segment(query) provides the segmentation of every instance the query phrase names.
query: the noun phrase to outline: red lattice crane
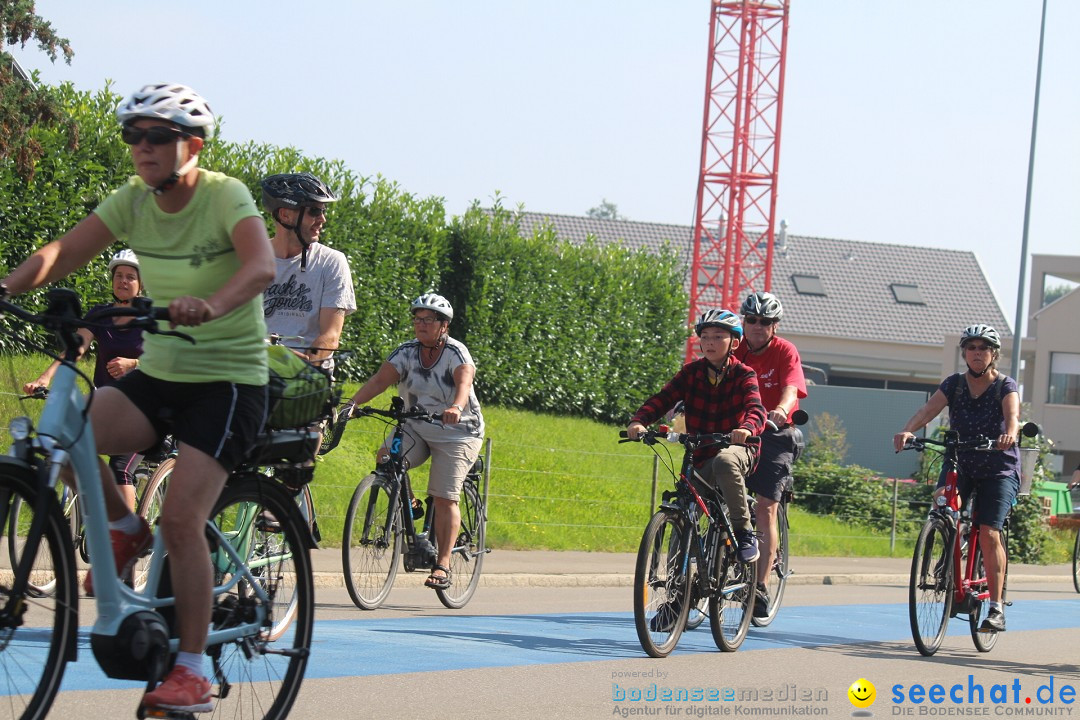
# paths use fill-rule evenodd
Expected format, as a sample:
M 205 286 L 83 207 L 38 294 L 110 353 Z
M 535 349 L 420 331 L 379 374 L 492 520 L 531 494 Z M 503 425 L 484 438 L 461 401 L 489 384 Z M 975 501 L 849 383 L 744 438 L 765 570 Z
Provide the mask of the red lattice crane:
M 696 197 L 689 316 L 691 326 L 704 310 L 720 306 L 738 312 L 744 294 L 770 289 L 788 22 L 790 0 L 712 0 L 701 163 Z M 686 351 L 687 361 L 697 354 L 697 344 L 692 335 Z

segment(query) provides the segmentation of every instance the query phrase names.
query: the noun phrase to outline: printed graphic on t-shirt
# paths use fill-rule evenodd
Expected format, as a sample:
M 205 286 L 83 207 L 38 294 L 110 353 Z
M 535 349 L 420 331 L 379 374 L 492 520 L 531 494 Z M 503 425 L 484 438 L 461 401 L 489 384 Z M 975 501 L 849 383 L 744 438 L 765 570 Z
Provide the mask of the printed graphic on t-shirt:
M 314 307 L 312 296 L 312 288 L 302 281 L 297 280 L 296 274 L 292 274 L 286 281 L 271 284 L 264 292 L 264 314 L 266 318 L 272 318 L 279 310 L 283 313 L 311 313 Z
M 776 378 L 777 368 L 771 368 L 766 371 L 758 373 L 759 386 L 762 388 L 771 388 L 779 384 Z

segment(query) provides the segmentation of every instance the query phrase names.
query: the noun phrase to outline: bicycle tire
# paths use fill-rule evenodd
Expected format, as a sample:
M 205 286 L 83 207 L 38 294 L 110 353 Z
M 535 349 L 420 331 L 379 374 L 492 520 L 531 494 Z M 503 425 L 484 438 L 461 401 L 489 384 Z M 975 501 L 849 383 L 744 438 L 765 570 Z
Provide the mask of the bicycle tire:
M 175 457 L 169 457 L 162 461 L 146 483 L 136 509 L 136 513 L 145 519 L 152 529 L 160 515 L 167 489 L 168 481 L 175 467 L 176 461 Z M 145 585 L 147 573 L 152 563 L 153 553 L 149 552 L 137 560 L 132 571 L 132 582 L 134 589 L 141 590 Z
M 789 530 L 787 514 L 787 502 L 781 501 L 777 507 L 777 535 L 776 556 L 766 579 L 769 602 L 767 614 L 761 617 L 753 616 L 750 620 L 755 627 L 767 627 L 773 622 L 781 606 L 789 574 Z
M 1078 528 L 1074 542 L 1074 546 L 1072 558 L 1072 573 L 1074 589 L 1080 594 L 1080 528 Z
M 67 662 L 74 655 L 77 636 L 77 616 L 78 594 L 73 548 L 69 526 L 58 504 L 49 507 L 38 555 L 48 555 L 47 565 L 53 578 L 51 593 L 46 595 L 29 588 L 25 600 L 27 611 L 20 625 L 0 628 L 0 662 L 5 672 L 5 701 L 0 704 L 0 720 L 40 720 L 46 716 L 60 688 Z M 10 513 L 15 502 L 21 503 L 24 523 L 32 515 L 37 496 L 36 479 L 31 472 L 0 467 L 0 512 Z M 11 583 L 5 580 L 0 586 L 0 605 L 6 605 L 10 598 Z M 0 523 L 0 531 L 5 531 L 12 526 L 8 523 Z
M 757 561 L 743 562 L 736 557 L 733 549 L 726 549 L 722 543 L 716 550 L 714 578 L 716 582 L 716 592 L 709 599 L 710 626 L 716 646 L 724 652 L 734 652 L 741 646 L 749 629 L 756 591 Z
M 688 599 L 691 580 L 687 551 L 683 544 L 687 530 L 684 518 L 672 510 L 663 509 L 654 514 L 647 525 L 640 544 L 636 560 L 634 586 L 634 611 L 635 627 L 641 646 L 649 656 L 657 658 L 667 657 L 675 647 L 684 629 L 690 606 Z
M 367 610 L 377 609 L 385 600 L 392 588 L 397 573 L 403 542 L 400 502 L 390 507 L 390 481 L 374 473 L 361 480 L 350 502 L 343 528 L 342 556 L 345 585 L 356 607 Z
M 909 620 L 914 642 L 920 653 L 925 656 L 931 656 L 939 649 L 946 631 L 953 603 L 952 530 L 941 517 L 932 517 L 923 526 L 916 541 L 909 580 Z
M 14 568 L 21 553 L 32 514 L 24 512 L 24 502 L 21 496 L 17 495 L 12 498 L 8 515 L 7 532 L 7 546 L 11 567 Z M 31 580 L 27 585 L 37 594 L 48 595 L 54 592 L 56 585 L 55 574 L 51 566 L 46 566 L 50 558 L 39 553 L 34 565 Z M 73 540 L 77 537 L 80 521 L 77 508 L 77 500 L 73 497 L 70 502 L 64 502 L 63 498 L 66 492 L 61 484 L 58 489 L 58 506 L 63 522 Z M 80 552 L 84 552 L 85 543 L 80 541 Z
M 436 589 L 436 594 L 443 605 L 450 609 L 459 609 L 465 606 L 473 596 L 479 583 L 485 554 L 486 511 L 475 484 L 467 480 L 463 485 L 459 500 L 460 526 L 454 546 L 451 551 L 450 564 L 452 583 L 450 587 L 445 589 Z
M 258 475 L 231 477 L 215 507 L 212 521 L 242 557 L 247 557 L 252 576 L 270 598 L 265 625 L 258 633 L 207 648 L 206 653 L 213 659 L 215 674 L 220 672 L 231 685 L 228 693 L 219 692 L 211 718 L 261 717 L 265 720 L 285 720 L 299 692 L 311 650 L 314 615 L 314 588 L 309 548 L 310 534 L 291 494 L 277 483 Z M 219 629 L 246 620 L 260 601 L 251 582 L 243 578 L 229 591 L 214 598 L 213 627 Z M 235 575 L 236 567 L 224 553 L 211 547 L 211 558 L 214 565 L 215 585 L 221 585 Z M 272 636 L 281 619 L 275 614 L 283 604 L 278 598 L 283 595 L 293 598 L 286 605 L 294 607 L 287 632 Z M 268 513 L 276 520 L 276 527 L 259 529 L 255 521 Z M 273 536 L 272 548 L 266 546 L 267 538 Z M 251 544 L 241 551 L 244 541 Z
M 979 652 L 988 652 L 992 650 L 997 641 L 999 633 L 995 632 L 979 633 L 979 628 L 988 613 L 988 601 L 981 601 L 969 616 L 969 627 L 974 645 Z M 985 577 L 986 573 L 981 548 L 977 547 L 972 550 L 974 554 L 974 577 Z M 1002 602 L 1004 603 L 1007 586 L 1008 560 L 1008 531 L 1006 527 L 1002 531 L 1002 541 L 1005 549 L 1006 561 L 1003 582 Z M 972 584 L 972 590 L 976 592 L 988 591 L 988 581 L 977 585 Z

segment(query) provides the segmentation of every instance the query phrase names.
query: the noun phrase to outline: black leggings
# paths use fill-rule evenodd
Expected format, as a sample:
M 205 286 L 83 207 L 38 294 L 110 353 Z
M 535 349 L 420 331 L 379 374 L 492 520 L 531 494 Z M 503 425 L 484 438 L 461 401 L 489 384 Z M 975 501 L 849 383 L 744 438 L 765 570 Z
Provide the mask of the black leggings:
M 137 467 L 143 458 L 142 454 L 135 453 L 131 454 L 109 456 L 109 465 L 114 475 L 117 485 L 129 485 L 134 486 L 136 483 L 134 472 Z

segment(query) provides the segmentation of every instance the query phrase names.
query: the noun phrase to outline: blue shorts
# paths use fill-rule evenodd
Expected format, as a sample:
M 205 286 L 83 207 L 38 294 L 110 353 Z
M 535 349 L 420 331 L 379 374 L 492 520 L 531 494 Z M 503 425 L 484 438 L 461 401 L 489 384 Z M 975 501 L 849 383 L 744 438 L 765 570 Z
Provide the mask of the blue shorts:
M 1016 503 L 1020 485 L 1019 473 L 1014 472 L 1011 476 L 974 480 L 961 475 L 958 488 L 962 501 L 965 505 L 974 487 L 977 491 L 973 511 L 975 524 L 1000 530 L 1012 508 Z M 939 487 L 944 484 L 945 471 L 943 471 L 939 483 Z

